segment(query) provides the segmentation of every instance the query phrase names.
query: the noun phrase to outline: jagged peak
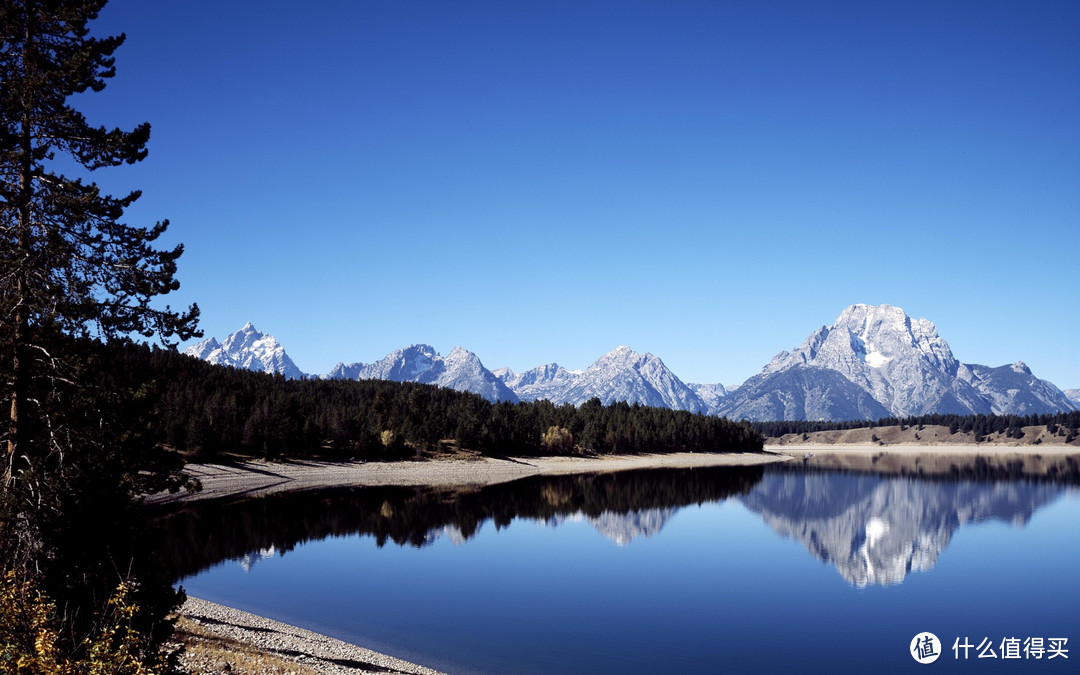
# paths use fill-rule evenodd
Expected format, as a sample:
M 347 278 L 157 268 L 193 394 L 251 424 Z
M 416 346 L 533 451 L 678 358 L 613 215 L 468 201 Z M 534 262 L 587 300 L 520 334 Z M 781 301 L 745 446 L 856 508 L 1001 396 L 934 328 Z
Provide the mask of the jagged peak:
M 621 362 L 632 358 L 638 355 L 629 347 L 624 345 L 620 345 L 602 356 L 593 363 L 589 368 L 595 368 L 601 365 L 613 362 Z
M 1032 374 L 1030 368 L 1022 361 L 1018 361 L 1011 365 L 1011 369 L 1015 372 L 1022 374 L 1030 375 Z
M 401 353 L 402 355 L 416 353 L 431 357 L 439 356 L 439 353 L 430 345 L 423 343 L 416 343 L 392 353 L 390 354 Z
M 835 328 L 846 328 L 856 334 L 863 335 L 870 325 L 874 323 L 886 323 L 897 328 L 909 326 L 911 321 L 905 311 L 901 308 L 886 304 L 877 305 L 855 304 L 844 309 L 833 324 Z
M 474 353 L 460 346 L 454 346 L 444 359 L 448 362 L 473 362 L 480 363 L 479 357 Z

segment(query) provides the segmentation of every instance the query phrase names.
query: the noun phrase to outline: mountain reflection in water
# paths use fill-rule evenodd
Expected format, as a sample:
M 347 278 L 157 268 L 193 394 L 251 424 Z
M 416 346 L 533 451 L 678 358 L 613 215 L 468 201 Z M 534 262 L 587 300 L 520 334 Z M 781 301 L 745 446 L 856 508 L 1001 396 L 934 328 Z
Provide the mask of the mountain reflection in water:
M 799 541 L 817 558 L 834 566 L 844 579 L 856 587 L 900 584 L 910 571 L 929 571 L 961 525 L 994 519 L 1025 526 L 1035 511 L 1060 496 L 1065 488 L 1057 483 L 1016 480 L 996 482 L 956 481 L 795 470 L 771 470 L 741 501 L 750 510 L 759 514 L 777 534 Z
M 725 467 L 670 470 L 644 470 L 564 476 L 540 476 L 474 489 L 448 489 L 424 487 L 365 487 L 276 494 L 253 499 L 195 503 L 179 508 L 162 507 L 157 523 L 166 533 L 166 543 L 160 550 L 160 560 L 176 580 L 192 575 L 226 560 L 239 560 L 246 569 L 264 557 L 285 553 L 304 542 L 355 534 L 373 536 L 381 548 L 387 541 L 424 548 L 444 536 L 460 544 L 473 537 L 485 521 L 493 521 L 497 529 L 507 526 L 516 518 L 537 520 L 556 526 L 568 520 L 586 519 L 598 530 L 621 546 L 638 537 L 654 535 L 683 506 L 721 501 L 746 493 L 763 478 L 763 467 Z

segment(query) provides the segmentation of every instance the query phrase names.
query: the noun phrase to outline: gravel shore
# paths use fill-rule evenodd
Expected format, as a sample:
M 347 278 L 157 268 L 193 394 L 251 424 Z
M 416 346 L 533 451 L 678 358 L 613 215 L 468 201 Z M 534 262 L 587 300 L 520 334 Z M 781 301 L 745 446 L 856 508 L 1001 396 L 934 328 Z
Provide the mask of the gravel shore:
M 186 646 L 186 652 L 181 665 L 193 674 L 212 675 L 228 673 L 232 675 L 307 674 L 346 675 L 364 672 L 376 672 L 438 675 L 437 671 L 306 630 L 196 598 L 188 598 L 181 610 L 174 639 Z
M 188 464 L 185 470 L 202 483 L 201 492 L 151 495 L 146 502 L 162 504 L 228 497 L 253 497 L 278 492 L 352 486 L 399 486 L 422 485 L 434 487 L 478 486 L 497 484 L 535 475 L 553 475 L 602 472 L 652 468 L 686 468 L 720 466 L 744 466 L 788 460 L 792 456 L 778 453 L 673 453 L 669 454 L 617 455 L 597 457 L 553 457 L 448 459 L 382 462 L 329 462 L 302 460 L 273 462 L 253 460 L 224 464 Z

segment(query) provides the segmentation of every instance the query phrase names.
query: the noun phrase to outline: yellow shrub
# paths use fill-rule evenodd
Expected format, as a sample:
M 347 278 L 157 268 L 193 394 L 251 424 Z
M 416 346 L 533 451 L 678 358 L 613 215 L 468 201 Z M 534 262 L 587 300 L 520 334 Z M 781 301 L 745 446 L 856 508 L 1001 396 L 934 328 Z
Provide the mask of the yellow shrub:
M 549 452 L 557 453 L 568 452 L 572 450 L 574 446 L 573 437 L 570 431 L 564 428 L 556 426 L 551 426 L 541 435 L 541 445 Z
M 129 626 L 138 609 L 130 600 L 131 584 L 121 583 L 102 614 L 102 626 L 98 634 L 84 642 L 86 658 L 76 660 L 60 654 L 55 606 L 30 580 L 19 580 L 13 572 L 7 572 L 0 583 L 0 673 L 15 675 L 165 675 L 169 670 L 164 662 L 149 667 L 144 662 L 150 648 L 146 639 Z

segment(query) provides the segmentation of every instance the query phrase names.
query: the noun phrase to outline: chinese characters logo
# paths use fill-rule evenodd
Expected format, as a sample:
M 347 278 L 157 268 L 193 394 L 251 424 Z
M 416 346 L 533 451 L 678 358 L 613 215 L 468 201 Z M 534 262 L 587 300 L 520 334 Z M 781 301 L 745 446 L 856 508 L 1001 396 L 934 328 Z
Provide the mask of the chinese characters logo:
M 922 664 L 927 664 L 932 663 L 938 659 L 941 654 L 941 644 L 936 635 L 928 632 L 922 632 L 915 636 L 910 643 L 911 654 L 916 661 Z

